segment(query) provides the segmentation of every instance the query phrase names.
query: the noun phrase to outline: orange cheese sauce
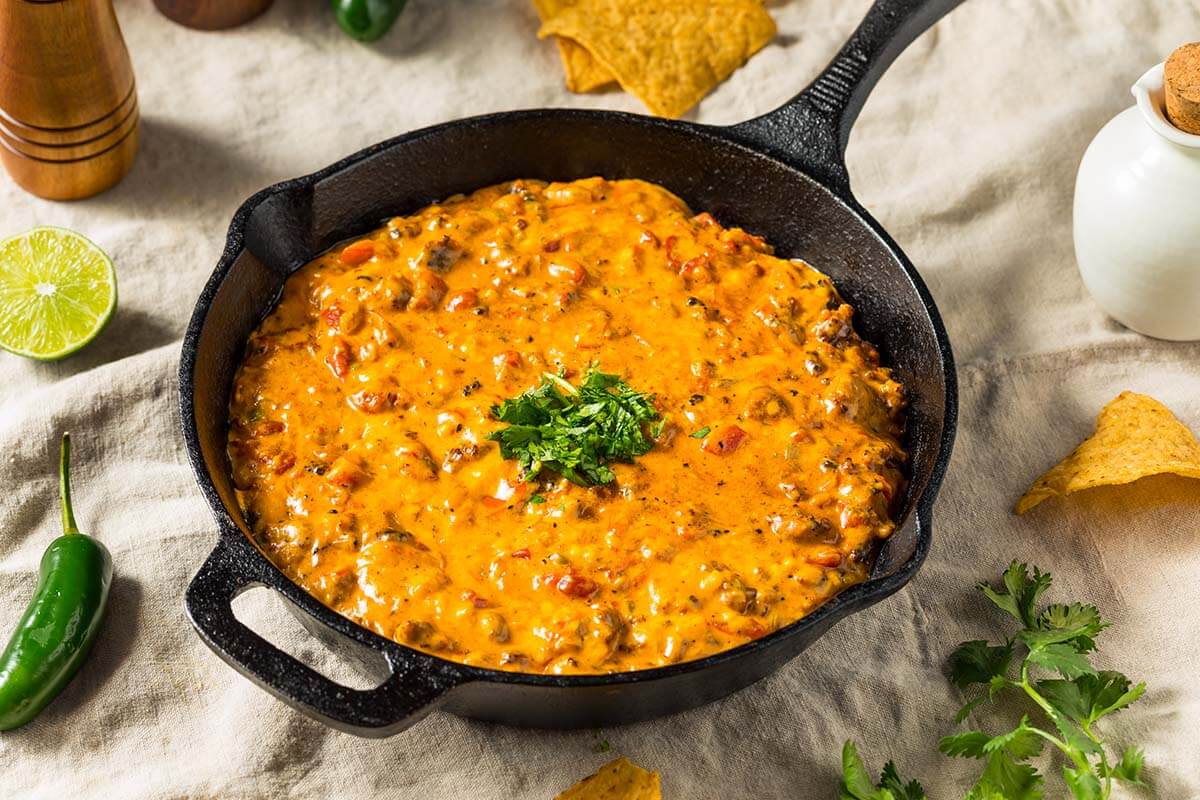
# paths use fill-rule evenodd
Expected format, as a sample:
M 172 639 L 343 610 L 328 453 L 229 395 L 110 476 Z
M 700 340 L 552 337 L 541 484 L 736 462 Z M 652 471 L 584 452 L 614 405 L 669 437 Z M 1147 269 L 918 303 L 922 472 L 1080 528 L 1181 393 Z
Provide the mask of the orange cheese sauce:
M 259 545 L 293 580 L 333 609 L 385 637 L 462 663 L 537 673 L 600 673 L 656 667 L 724 651 L 784 627 L 867 575 L 875 544 L 893 532 L 890 510 L 903 485 L 903 390 L 852 328 L 852 313 L 826 277 L 804 263 L 776 258 L 761 238 L 690 211 L 680 199 L 652 183 L 591 179 L 567 183 L 518 181 L 450 198 L 322 256 L 289 277 L 278 305 L 251 338 L 232 393 L 228 447 L 240 501 Z M 652 394 L 663 421 L 652 450 L 632 463 L 612 463 L 615 483 L 585 489 L 549 472 L 527 482 L 487 436 L 499 428 L 490 406 L 538 384 L 544 372 L 560 372 L 575 383 L 590 365 L 621 376 L 637 391 Z

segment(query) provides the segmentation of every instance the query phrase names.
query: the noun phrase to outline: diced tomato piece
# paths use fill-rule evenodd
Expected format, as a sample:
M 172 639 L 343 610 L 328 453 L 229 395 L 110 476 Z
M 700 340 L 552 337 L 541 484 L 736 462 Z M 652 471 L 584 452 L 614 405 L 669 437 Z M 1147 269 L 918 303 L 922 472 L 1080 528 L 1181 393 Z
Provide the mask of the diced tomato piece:
M 335 376 L 339 378 L 343 378 L 349 373 L 350 353 L 348 346 L 342 340 L 334 343 L 330 353 L 326 358 L 325 362 Z
M 489 607 L 491 604 L 488 600 L 480 596 L 475 592 L 471 590 L 467 590 L 462 593 L 462 599 L 470 603 L 476 608 L 480 608 L 480 609 Z
M 555 585 L 558 590 L 569 597 L 582 598 L 588 598 L 598 590 L 598 584 L 593 580 L 574 574 L 569 574 L 559 579 Z
M 339 255 L 339 259 L 343 264 L 352 266 L 364 263 L 375 255 L 375 248 L 373 243 L 368 240 L 360 240 L 349 245 L 344 248 Z
M 758 620 L 752 619 L 740 630 L 742 634 L 752 639 L 758 639 L 765 635 L 768 631 Z
M 831 568 L 840 566 L 842 562 L 842 556 L 840 552 L 833 550 L 819 550 L 805 556 L 805 560 L 811 564 Z
M 391 404 L 388 395 L 382 393 L 363 390 L 352 394 L 349 398 L 352 405 L 359 410 L 371 414 L 378 413 L 385 410 Z
M 341 308 L 335 304 L 322 311 L 320 315 L 322 319 L 331 330 L 338 330 L 340 322 L 343 312 Z
M 705 439 L 702 445 L 702 450 L 719 455 L 725 455 L 733 452 L 738 448 L 748 435 L 744 430 L 735 425 L 730 425 L 722 430 L 716 437 L 710 437 Z
M 350 488 L 356 485 L 364 476 L 362 469 L 355 463 L 343 457 L 339 457 L 325 474 L 325 479 L 332 484 L 345 488 Z
M 481 503 L 486 507 L 490 509 L 495 510 L 506 507 L 509 503 L 506 501 L 496 497 L 488 495 L 484 495 L 481 499 Z
M 522 358 L 521 354 L 513 350 L 508 350 L 500 353 L 493 357 L 493 364 L 498 367 L 505 366 L 514 367 L 519 366 L 522 362 Z
M 511 552 L 510 555 L 514 558 L 523 559 L 528 560 L 531 556 L 530 552 L 528 548 L 521 548 Z
M 718 631 L 727 635 L 735 635 L 735 631 L 719 620 L 715 619 L 710 619 L 706 622 L 708 626 Z
M 475 308 L 478 304 L 478 298 L 475 290 L 465 290 L 450 297 L 445 307 L 447 311 L 455 311 Z
M 412 297 L 408 307 L 413 310 L 428 310 L 434 308 L 446 294 L 447 285 L 440 277 L 428 270 L 422 270 L 416 277 Z
M 559 280 L 564 280 L 576 285 L 582 284 L 587 279 L 587 273 L 583 266 L 578 264 L 566 264 L 554 262 L 550 264 L 547 270 L 552 278 Z
M 673 235 L 667 237 L 664 243 L 664 247 L 667 261 L 669 267 L 674 270 L 678 269 L 681 262 L 674 252 L 674 247 L 679 237 Z
M 858 508 L 848 506 L 841 508 L 839 519 L 842 528 L 846 529 L 863 525 L 866 521 L 865 514 Z

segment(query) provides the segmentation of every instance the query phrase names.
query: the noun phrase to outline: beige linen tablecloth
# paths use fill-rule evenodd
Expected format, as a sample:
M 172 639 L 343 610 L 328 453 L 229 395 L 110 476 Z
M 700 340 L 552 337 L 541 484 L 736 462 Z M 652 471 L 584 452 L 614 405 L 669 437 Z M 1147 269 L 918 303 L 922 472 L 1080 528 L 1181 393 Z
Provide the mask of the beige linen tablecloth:
M 1087 435 L 1100 406 L 1124 388 L 1152 393 L 1200 430 L 1200 346 L 1146 340 L 1109 321 L 1089 299 L 1076 272 L 1070 237 L 1074 168 L 1092 134 L 1131 101 L 1127 86 L 1182 41 L 1200 39 L 1200 7 L 1188 0 L 971 0 L 912 47 L 881 82 L 854 131 L 849 156 L 855 190 L 920 267 L 945 316 L 961 370 L 962 416 L 953 462 L 937 508 L 935 546 L 924 569 L 904 592 L 842 623 L 779 673 L 724 701 L 667 719 L 596 733 L 530 732 L 434 714 L 402 736 L 371 742 L 333 732 L 282 705 L 236 674 L 203 646 L 182 614 L 182 590 L 214 542 L 215 529 L 190 473 L 178 432 L 176 371 L 181 336 L 195 299 L 218 257 L 229 218 L 241 200 L 268 183 L 314 170 L 379 139 L 462 115 L 552 104 L 640 110 L 636 101 L 617 92 L 579 98 L 564 92 L 555 48 L 535 39 L 536 18 L 525 0 L 413 0 L 393 33 L 376 48 L 354 44 L 336 30 L 323 1 L 282 0 L 251 26 L 215 35 L 188 31 L 157 15 L 148 0 L 118 0 L 117 7 L 137 71 L 144 125 L 142 150 L 130 177 L 106 195 L 72 205 L 37 201 L 0 177 L 0 234 L 39 224 L 65 225 L 88 234 L 113 256 L 120 276 L 121 305 L 112 326 L 87 350 L 57 365 L 0 356 L 0 630 L 10 630 L 33 587 L 38 559 L 57 529 L 54 462 L 60 429 L 77 434 L 77 517 L 112 549 L 118 575 L 101 639 L 84 672 L 34 724 L 0 736 L 0 796 L 7 798 L 547 798 L 619 753 L 661 773 L 667 798 L 833 798 L 842 740 L 855 738 L 877 770 L 889 756 L 946 800 L 961 796 L 976 765 L 937 755 L 936 738 L 950 730 L 958 697 L 943 675 L 945 657 L 959 640 L 996 636 L 1001 623 L 971 586 L 1019 556 L 1054 571 L 1056 598 L 1094 600 L 1115 625 L 1102 636 L 1099 662 L 1149 681 L 1148 697 L 1107 726 L 1114 741 L 1144 744 L 1161 798 L 1200 798 L 1200 704 L 1195 673 L 1200 656 L 1200 484 L 1167 477 L 1045 506 L 1019 520 L 1008 509 L 1030 481 Z M 868 0 L 792 0 L 772 3 L 781 36 L 692 113 L 704 122 L 734 122 L 767 111 L 801 88 L 858 22 Z M 322 654 L 264 589 L 241 602 L 247 620 L 314 659 Z

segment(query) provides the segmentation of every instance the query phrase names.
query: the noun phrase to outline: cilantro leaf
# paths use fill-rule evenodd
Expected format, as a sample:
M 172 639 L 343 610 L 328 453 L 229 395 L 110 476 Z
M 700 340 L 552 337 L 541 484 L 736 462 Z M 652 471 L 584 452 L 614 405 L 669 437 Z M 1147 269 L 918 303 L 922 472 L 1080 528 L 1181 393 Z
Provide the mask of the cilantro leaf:
M 1071 791 L 1072 797 L 1076 800 L 1102 800 L 1103 796 L 1100 781 L 1090 769 L 1086 770 L 1069 767 L 1063 767 L 1063 773 L 1064 779 Z
M 1029 629 L 1018 634 L 1018 638 L 1033 649 L 1056 643 L 1071 642 L 1081 653 L 1095 649 L 1094 638 L 1108 625 L 1101 621 L 1099 612 L 1095 606 L 1075 603 L 1068 605 L 1049 605 Z
M 1052 707 L 1046 712 L 1064 741 L 1069 747 L 1087 755 L 1098 753 L 1099 749 L 1093 741 L 1081 730 L 1079 726 L 1063 713 Z
M 711 426 L 705 426 L 700 429 L 688 435 L 691 438 L 698 439 L 702 439 L 708 435 L 711 431 Z
M 982 746 L 985 753 L 993 753 L 1001 750 L 1006 751 L 1016 762 L 1021 762 L 1040 754 L 1043 748 L 1044 741 L 1029 724 L 1028 717 L 1023 717 L 1018 726 L 1012 731 L 992 738 Z
M 1084 654 L 1075 649 L 1073 645 L 1065 643 L 1053 643 L 1032 651 L 1028 656 L 1029 661 L 1046 669 L 1057 672 L 1067 679 L 1071 679 L 1085 675 L 1093 675 L 1097 673 Z
M 1015 685 L 1003 676 L 994 676 L 989 683 L 989 688 L 988 695 L 989 699 L 993 699 L 1001 692 L 1006 689 L 1011 688 Z
M 965 703 L 957 712 L 954 719 L 955 723 L 961 723 L 966 720 L 971 713 L 989 697 L 987 695 L 981 695 Z
M 1053 604 L 1048 606 L 1038 618 L 1038 627 L 1049 630 L 1064 630 L 1094 636 L 1103 630 L 1107 625 L 1101 621 L 1098 609 L 1094 605 L 1074 603 L 1072 604 Z
M 1024 761 L 1041 753 L 1043 746 L 1043 740 L 1029 725 L 1028 717 L 1023 717 L 1018 727 L 1011 731 L 994 737 L 980 731 L 968 731 L 943 737 L 937 748 L 947 756 L 958 757 L 983 758 L 1000 751 L 1007 752 L 1016 762 Z
M 938 749 L 943 753 L 952 757 L 960 757 L 981 758 L 986 755 L 985 747 L 991 739 L 989 735 L 980 731 L 966 731 L 944 737 L 939 742 Z
M 1051 584 L 1051 576 L 1035 567 L 1031 578 L 1027 565 L 1014 560 L 1003 575 L 1003 588 L 997 589 L 983 583 L 979 584 L 980 589 L 996 606 L 1005 611 L 1028 628 L 1035 627 L 1037 602 Z
M 904 783 L 893 763 L 889 761 L 885 766 L 878 787 L 872 780 L 853 742 L 848 740 L 844 745 L 842 756 L 843 774 L 839 789 L 839 800 L 928 800 L 923 788 L 916 780 Z
M 1102 717 L 1123 709 L 1137 700 L 1143 695 L 1146 689 L 1146 684 L 1142 682 L 1126 690 L 1114 700 L 1109 697 L 1104 699 L 1107 705 L 1093 711 L 1093 721 Z M 1128 680 L 1121 676 L 1124 681 L 1128 684 Z
M 853 742 L 848 740 L 844 745 L 842 756 L 842 765 L 843 775 L 840 787 L 840 800 L 881 800 L 878 790 L 870 776 Z
M 1012 645 L 993 646 L 981 639 L 962 643 L 949 657 L 950 680 L 957 688 L 964 688 L 972 684 L 988 684 L 995 676 L 1005 676 L 1008 671 L 1012 655 Z
M 508 426 L 489 434 L 488 438 L 499 443 L 502 457 L 517 461 L 523 480 L 534 478 L 544 470 L 552 471 L 581 486 L 611 483 L 616 478 L 607 464 L 615 461 L 628 462 L 648 452 L 654 445 L 643 426 L 661 417 L 653 404 L 654 396 L 635 391 L 618 376 L 589 369 L 578 388 L 560 376 L 545 372 L 539 385 L 491 407 L 493 417 Z
M 880 781 L 880 788 L 890 792 L 898 800 L 927 800 L 924 788 L 918 781 L 914 780 L 904 783 L 893 763 L 890 761 L 885 764 Z
M 1141 778 L 1141 774 L 1143 767 L 1144 755 L 1142 751 L 1135 747 L 1129 747 L 1124 752 L 1120 760 L 1109 768 L 1108 775 L 1125 783 L 1141 786 L 1145 785 Z
M 1004 752 L 995 752 L 990 755 L 985 771 L 967 796 L 967 800 L 1041 800 L 1043 779 L 1033 767 L 1017 763 Z
M 1040 681 L 1036 684 L 1037 691 L 1058 711 L 1069 719 L 1082 725 L 1089 725 L 1104 716 L 1117 711 L 1138 699 L 1145 690 L 1145 684 L 1139 684 L 1131 688 L 1129 679 L 1120 673 L 1112 671 L 1102 671 L 1091 675 L 1083 675 L 1073 680 L 1055 679 Z

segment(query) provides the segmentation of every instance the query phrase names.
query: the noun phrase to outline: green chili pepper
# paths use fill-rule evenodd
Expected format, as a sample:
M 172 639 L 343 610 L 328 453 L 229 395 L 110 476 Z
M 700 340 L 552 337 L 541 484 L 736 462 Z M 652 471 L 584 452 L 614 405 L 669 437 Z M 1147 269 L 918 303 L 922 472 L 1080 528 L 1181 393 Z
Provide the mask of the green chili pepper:
M 34 597 L 0 658 L 0 731 L 16 728 L 30 721 L 60 692 L 76 673 L 89 652 L 100 626 L 111 582 L 112 562 L 108 551 L 98 540 L 79 532 L 71 506 L 69 473 L 70 441 L 68 433 L 63 435 L 59 469 L 63 529 L 65 533 L 50 544 L 41 559 L 40 580 Z
M 405 6 L 406 0 L 330 0 L 337 21 L 342 30 L 356 40 L 373 43 L 387 33 Z

